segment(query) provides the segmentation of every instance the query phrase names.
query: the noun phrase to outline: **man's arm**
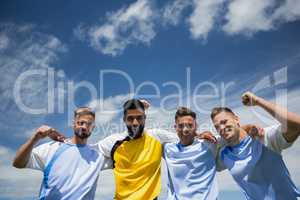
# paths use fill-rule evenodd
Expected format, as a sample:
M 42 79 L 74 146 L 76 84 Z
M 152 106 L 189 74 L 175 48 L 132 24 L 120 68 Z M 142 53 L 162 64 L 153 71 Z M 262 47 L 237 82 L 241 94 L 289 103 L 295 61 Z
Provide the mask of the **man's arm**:
M 61 141 L 65 138 L 52 128 L 44 125 L 44 126 L 39 127 L 29 140 L 19 148 L 17 152 L 13 162 L 13 166 L 17 168 L 25 168 L 30 158 L 31 153 L 33 148 L 38 142 L 39 140 L 48 136 L 52 139 L 57 141 Z
M 276 119 L 283 125 L 283 136 L 287 142 L 292 143 L 298 138 L 300 130 L 300 116 L 294 113 L 290 112 L 286 109 L 281 106 L 275 104 L 262 98 L 257 96 L 254 94 L 250 92 L 245 92 L 247 93 L 243 94 L 242 98 L 244 105 L 250 106 L 254 106 L 256 105 L 264 109 Z

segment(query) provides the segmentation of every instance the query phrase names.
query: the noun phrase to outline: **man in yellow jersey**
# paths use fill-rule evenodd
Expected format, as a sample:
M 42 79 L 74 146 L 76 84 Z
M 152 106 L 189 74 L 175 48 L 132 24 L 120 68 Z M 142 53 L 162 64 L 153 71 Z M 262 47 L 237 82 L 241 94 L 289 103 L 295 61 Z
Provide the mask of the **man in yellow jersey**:
M 116 186 L 114 199 L 121 200 L 152 200 L 157 198 L 161 190 L 161 161 L 163 144 L 169 142 L 174 142 L 178 140 L 176 134 L 164 130 L 154 129 L 144 130 L 146 116 L 145 113 L 145 106 L 140 100 L 134 99 L 130 99 L 123 105 L 124 115 L 123 119 L 127 127 L 127 132 L 112 135 L 99 142 L 99 146 L 105 155 L 113 160 L 114 164 L 114 173 Z

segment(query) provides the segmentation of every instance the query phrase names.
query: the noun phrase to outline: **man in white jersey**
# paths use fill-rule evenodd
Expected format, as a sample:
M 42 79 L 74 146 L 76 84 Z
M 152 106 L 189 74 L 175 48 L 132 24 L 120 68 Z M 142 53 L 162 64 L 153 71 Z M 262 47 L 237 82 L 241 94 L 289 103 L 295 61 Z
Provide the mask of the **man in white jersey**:
M 43 126 L 39 127 L 30 139 L 20 147 L 13 162 L 13 166 L 20 168 L 29 168 L 43 171 L 44 176 L 40 191 L 39 198 L 41 200 L 90 200 L 94 199 L 97 181 L 100 171 L 107 168 L 112 168 L 112 163 L 109 159 L 105 158 L 99 150 L 98 145 L 88 145 L 87 141 L 94 127 L 95 114 L 90 108 L 82 107 L 74 111 L 74 120 L 73 124 L 74 136 L 70 139 L 64 140 L 64 142 L 54 141 L 48 142 L 38 146 L 34 147 L 41 139 L 48 137 L 55 139 L 61 139 L 60 136 L 56 130 L 48 126 Z
M 197 128 L 196 117 L 196 113 L 185 107 L 179 107 L 175 115 L 175 121 L 176 123 L 175 128 L 180 141 L 175 143 L 168 143 L 164 145 L 164 152 L 163 156 L 166 162 L 168 177 L 168 200 L 216 200 L 218 196 L 218 187 L 216 175 L 216 162 L 215 162 L 217 151 L 216 144 L 201 140 L 195 138 Z
M 298 189 L 292 181 L 281 155 L 281 151 L 291 146 L 294 141 L 298 138 L 300 131 L 300 116 L 290 112 L 278 105 L 272 103 L 247 91 L 242 97 L 243 103 L 248 106 L 258 106 L 264 109 L 280 122 L 280 125 L 275 125 L 264 129 L 264 137 L 260 140 L 249 137 L 245 131 L 241 127 L 239 117 L 230 109 L 226 107 L 217 107 L 212 110 L 211 117 L 215 127 L 223 139 L 227 142 L 227 146 L 221 151 L 221 160 L 224 166 L 223 167 L 228 169 L 230 173 L 245 195 L 246 199 L 251 200 L 297 200 L 297 197 L 300 197 L 300 193 Z M 286 125 L 285 129 L 282 125 Z

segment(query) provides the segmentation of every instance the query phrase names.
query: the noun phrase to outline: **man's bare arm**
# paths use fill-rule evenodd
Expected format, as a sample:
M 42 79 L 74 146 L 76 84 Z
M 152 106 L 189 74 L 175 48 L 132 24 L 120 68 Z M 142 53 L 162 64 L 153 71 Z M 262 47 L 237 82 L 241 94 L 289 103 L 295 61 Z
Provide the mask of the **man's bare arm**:
M 17 168 L 24 168 L 28 162 L 33 148 L 36 143 L 41 139 L 47 137 L 47 136 L 54 140 L 59 141 L 63 141 L 64 139 L 65 138 L 54 129 L 50 127 L 44 125 L 44 126 L 39 127 L 29 140 L 19 148 L 13 161 L 13 166 Z
M 250 106 L 254 106 L 256 105 L 264 109 L 276 119 L 283 125 L 283 136 L 286 140 L 287 142 L 291 143 L 295 141 L 298 138 L 300 130 L 300 116 L 294 113 L 290 112 L 286 109 L 279 105 L 277 105 L 260 97 L 259 97 L 254 94 L 250 92 L 246 92 L 242 97 L 242 98 L 244 105 Z

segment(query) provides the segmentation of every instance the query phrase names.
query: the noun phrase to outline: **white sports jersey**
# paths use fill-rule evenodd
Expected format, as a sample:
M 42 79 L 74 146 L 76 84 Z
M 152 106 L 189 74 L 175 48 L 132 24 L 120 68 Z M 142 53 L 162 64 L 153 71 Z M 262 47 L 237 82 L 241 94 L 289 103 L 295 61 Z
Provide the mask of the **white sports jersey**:
M 265 129 L 265 137 L 263 143 L 248 136 L 242 140 L 239 144 L 225 147 L 221 154 L 221 158 L 228 170 L 242 190 L 248 200 L 284 200 L 282 199 L 296 200 L 300 196 L 300 192 L 292 181 L 290 175 L 280 154 L 280 151 L 290 146 L 291 144 L 286 142 L 282 135 L 280 126 L 274 126 Z
M 104 157 L 102 153 L 98 150 L 98 145 L 77 145 L 66 142 L 67 143 L 53 142 L 49 142 L 38 146 L 33 149 L 29 160 L 26 167 L 28 168 L 40 170 L 44 172 L 44 177 L 39 196 L 39 200 L 90 200 L 94 199 L 97 181 L 100 170 L 112 168 L 112 163 L 110 159 Z
M 191 145 L 185 146 L 179 143 L 171 143 L 165 144 L 164 149 L 164 156 L 168 172 L 168 200 L 216 200 L 218 196 L 218 186 L 216 176 L 216 166 L 215 159 L 216 149 L 216 145 L 206 142 L 202 140 L 195 139 Z

